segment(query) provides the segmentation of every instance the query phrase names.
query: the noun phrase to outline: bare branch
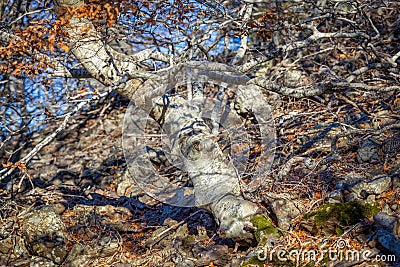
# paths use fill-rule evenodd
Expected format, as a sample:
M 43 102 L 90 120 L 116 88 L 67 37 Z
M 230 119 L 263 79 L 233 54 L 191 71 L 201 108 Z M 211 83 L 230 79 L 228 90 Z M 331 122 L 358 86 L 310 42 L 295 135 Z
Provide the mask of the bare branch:
M 362 90 L 368 92 L 368 91 L 385 92 L 399 90 L 400 86 L 396 85 L 386 86 L 381 86 L 369 85 L 361 83 L 337 82 L 331 82 L 323 84 L 309 85 L 297 87 L 296 88 L 288 87 L 273 83 L 269 80 L 261 77 L 257 77 L 249 81 L 249 84 L 254 84 L 259 86 L 268 91 L 274 92 L 285 96 L 289 96 L 293 97 L 300 98 L 319 95 L 330 92 L 337 91 L 352 89 Z
M 247 48 L 248 37 L 248 33 L 245 33 L 241 38 L 241 43 L 236 55 L 233 60 L 231 64 L 235 65 L 241 62 L 245 55 Z M 244 16 L 243 19 L 242 28 L 244 27 L 246 23 L 250 20 L 252 13 L 253 8 L 253 4 L 249 4 L 245 6 Z
M 64 115 L 64 119 L 58 128 L 45 138 L 39 143 L 25 156 L 19 161 L 25 165 L 29 163 L 34 156 L 38 153 L 46 146 L 54 140 L 60 132 L 61 132 L 66 128 L 71 117 L 79 111 L 86 105 L 91 102 L 96 101 L 104 97 L 109 94 L 113 88 L 121 85 L 115 84 L 109 88 L 111 89 L 106 90 L 105 92 L 94 95 L 92 98 L 78 103 L 71 111 Z M 0 174 L 6 172 L 0 178 L 0 182 L 6 178 L 13 173 L 16 168 L 15 166 L 8 169 L 6 168 L 1 171 L 0 170 Z

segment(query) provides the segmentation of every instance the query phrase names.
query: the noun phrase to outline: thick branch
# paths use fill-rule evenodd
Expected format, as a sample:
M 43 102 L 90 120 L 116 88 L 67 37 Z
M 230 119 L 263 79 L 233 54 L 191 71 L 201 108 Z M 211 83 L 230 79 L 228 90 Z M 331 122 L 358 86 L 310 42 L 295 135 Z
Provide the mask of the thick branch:
M 66 9 L 78 8 L 84 5 L 84 1 L 76 0 L 56 0 L 58 7 L 56 10 L 58 16 L 68 20 L 69 25 L 62 28 L 68 39 L 71 51 L 82 64 L 91 76 L 107 86 L 111 85 L 126 75 L 133 76 L 139 72 L 139 69 L 134 58 L 117 52 L 103 42 L 100 34 L 95 28 L 90 20 L 86 18 L 80 18 L 74 15 L 70 18 Z M 131 98 L 136 90 L 142 83 L 142 79 L 133 79 L 126 83 L 126 86 L 117 88 L 118 92 L 126 97 Z
M 400 86 L 396 85 L 386 85 L 379 86 L 363 84 L 364 83 L 338 82 L 330 82 L 322 84 L 312 84 L 304 86 L 294 87 L 289 87 L 273 83 L 269 80 L 262 77 L 258 77 L 253 79 L 248 82 L 250 84 L 254 84 L 259 86 L 265 90 L 277 93 L 285 96 L 289 96 L 293 97 L 300 98 L 319 95 L 330 92 L 335 91 L 341 91 L 349 89 L 355 89 L 370 92 L 370 91 L 383 92 L 387 92 L 396 90 L 400 90 Z
M 320 39 L 333 38 L 354 38 L 361 37 L 365 39 L 369 39 L 369 37 L 367 34 L 360 32 L 351 32 L 353 33 L 339 32 L 325 33 L 319 32 L 315 27 L 313 33 L 313 34 L 309 37 L 304 40 L 288 44 L 277 48 L 285 52 L 288 52 L 296 49 L 303 48 L 308 46 L 314 42 Z
M 266 54 L 251 60 L 243 65 L 237 67 L 237 71 L 246 72 L 252 68 L 262 63 L 272 59 L 278 56 L 298 49 L 307 47 L 316 41 L 321 39 L 336 38 L 355 38 L 359 37 L 363 38 L 367 40 L 371 38 L 367 34 L 360 32 L 337 32 L 325 33 L 318 31 L 316 27 L 312 26 L 305 25 L 306 28 L 312 28 L 313 34 L 307 38 L 303 40 L 283 45 L 277 47 L 272 51 Z M 392 60 L 396 60 L 398 58 L 393 56 Z
M 248 32 L 241 37 L 241 43 L 236 55 L 234 59 L 233 60 L 232 64 L 235 65 L 241 62 L 243 59 L 247 50 L 248 34 Z M 245 8 L 244 20 L 242 27 L 244 27 L 251 17 L 252 14 L 253 4 L 249 4 L 244 7 Z

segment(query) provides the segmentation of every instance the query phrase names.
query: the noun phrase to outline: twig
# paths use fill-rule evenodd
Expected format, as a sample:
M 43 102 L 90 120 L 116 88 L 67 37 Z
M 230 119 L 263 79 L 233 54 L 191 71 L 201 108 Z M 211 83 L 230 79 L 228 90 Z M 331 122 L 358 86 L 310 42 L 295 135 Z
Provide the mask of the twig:
M 19 161 L 22 165 L 26 165 L 39 151 L 46 146 L 56 138 L 59 133 L 63 131 L 66 127 L 70 118 L 77 112 L 83 108 L 87 103 L 100 99 L 110 93 L 112 88 L 119 85 L 120 81 L 117 83 L 112 85 L 110 89 L 105 91 L 104 93 L 99 93 L 95 95 L 90 99 L 83 102 L 78 103 L 78 105 L 74 107 L 72 111 L 68 112 L 65 116 L 63 121 L 59 127 L 53 132 L 44 139 L 38 144 L 23 158 Z M 18 167 L 14 165 L 9 168 L 7 172 L 0 177 L 0 181 L 4 180 L 7 177 L 13 173 L 13 171 Z M 4 169 L 1 171 L 3 172 L 8 169 Z M 126 81 L 121 81 L 124 82 Z
M 369 129 L 357 129 L 353 130 L 343 133 L 337 134 L 337 135 L 333 137 L 331 144 L 331 153 L 336 156 L 338 155 L 337 146 L 337 141 L 341 138 L 357 134 L 377 135 L 379 135 L 388 130 L 395 129 L 400 129 L 400 124 L 391 124 L 379 130 Z
M 193 213 L 183 220 L 182 221 L 175 224 L 169 227 L 157 235 L 154 239 L 149 245 L 151 247 L 153 247 L 155 245 L 167 236 L 166 234 L 170 231 L 175 229 L 181 225 L 185 223 L 186 220 L 192 217 L 198 213 L 202 211 L 203 210 L 197 210 L 197 211 Z
M 10 21 L 9 25 L 13 24 L 24 17 L 28 15 L 33 15 L 31 14 L 39 13 L 43 11 L 47 11 L 53 9 L 51 8 L 46 8 L 42 9 L 36 10 L 28 12 L 27 12 L 17 18 L 11 22 Z

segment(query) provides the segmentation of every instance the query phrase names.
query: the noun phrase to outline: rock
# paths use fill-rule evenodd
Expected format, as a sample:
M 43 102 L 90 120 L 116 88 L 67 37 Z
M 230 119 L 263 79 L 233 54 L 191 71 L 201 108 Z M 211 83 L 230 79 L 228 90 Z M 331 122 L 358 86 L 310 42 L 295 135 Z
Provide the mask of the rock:
M 335 188 L 343 191 L 347 189 L 351 186 L 354 185 L 360 181 L 364 179 L 364 176 L 359 173 L 352 172 L 347 174 L 335 183 Z
M 369 260 L 364 259 L 364 255 L 361 255 L 359 259 L 358 260 L 356 256 L 353 260 L 345 261 L 345 260 L 335 263 L 337 264 L 333 263 L 329 264 L 329 266 L 340 267 L 350 267 L 352 266 L 357 267 L 370 267 L 371 265 L 371 261 L 369 261 L 375 258 L 373 257 L 379 253 L 379 250 L 375 248 L 373 249 L 368 250 L 369 254 L 368 255 Z
M 168 245 L 163 243 L 168 243 L 171 241 L 165 238 L 173 233 L 172 228 L 165 226 L 163 226 L 153 231 L 151 237 L 147 239 L 145 243 L 146 247 L 151 247 L 158 243 L 162 244 L 163 245 Z
M 300 70 L 290 70 L 285 73 L 283 81 L 284 81 L 284 85 L 292 87 L 294 87 L 308 84 L 310 83 L 310 79 Z
M 400 241 L 391 233 L 386 230 L 382 229 L 379 229 L 377 232 L 377 239 L 380 244 L 389 251 L 395 255 L 398 260 L 400 257 Z
M 391 209 L 389 205 L 387 204 L 385 204 L 381 210 L 381 212 L 388 213 L 386 214 L 391 214 Z
M 335 190 L 331 192 L 326 196 L 328 203 L 339 203 L 343 202 L 344 198 L 343 199 L 343 194 L 342 190 Z
M 97 240 L 93 246 L 89 246 L 83 245 L 78 243 L 73 245 L 65 260 L 63 264 L 64 266 L 73 267 L 87 266 L 90 261 L 97 258 L 102 258 L 109 257 L 113 255 L 118 251 L 119 245 L 119 240 L 115 238 L 107 236 Z
M 107 257 L 111 256 L 118 251 L 119 246 L 120 242 L 117 238 L 109 236 L 106 236 L 96 241 L 94 245 L 89 249 L 84 251 L 86 252 L 97 257 Z
M 196 244 L 194 244 L 192 250 L 193 255 L 196 257 L 202 257 L 200 256 L 208 250 L 203 246 Z
M 370 239 L 367 243 L 367 245 L 371 248 L 375 248 L 377 244 L 377 238 L 374 238 Z
M 374 206 L 367 204 L 361 204 L 358 202 L 346 202 L 344 203 L 324 204 L 316 210 L 306 214 L 303 217 L 303 221 L 301 226 L 309 231 L 314 234 L 323 235 L 330 235 L 334 234 L 339 235 L 343 234 L 345 226 L 349 226 L 353 225 L 357 223 L 361 220 L 366 217 L 371 217 L 378 212 L 378 208 Z
M 188 227 L 187 224 L 182 224 L 184 225 L 179 226 L 177 230 L 175 232 L 175 238 L 185 238 L 188 234 L 187 235 L 188 231 Z
M 0 255 L 4 255 L 7 259 L 8 260 L 12 260 L 20 258 L 24 258 L 28 256 L 29 252 L 26 247 L 23 239 L 16 235 L 14 235 L 0 241 Z M 0 260 L 0 264 L 2 262 L 1 258 Z
M 186 247 L 195 243 L 196 243 L 195 237 L 191 235 L 188 235 L 188 229 L 187 224 L 180 225 L 178 228 L 176 228 L 179 224 L 176 220 L 174 225 L 173 222 L 175 220 L 171 220 L 168 222 L 173 225 L 166 225 L 157 229 L 153 232 L 151 237 L 146 241 L 146 246 L 150 247 L 156 244 L 167 246 L 173 243 L 177 250 L 180 250 L 182 245 Z
M 289 229 L 293 219 L 297 217 L 302 212 L 301 209 L 302 205 L 297 201 L 296 200 L 284 199 L 277 199 L 271 202 L 271 207 L 274 213 L 277 218 L 278 227 L 284 230 L 288 230 Z
M 117 220 L 121 220 L 122 221 L 126 219 L 126 218 L 130 218 L 132 215 L 128 208 L 124 207 L 117 207 L 110 205 L 103 205 L 105 206 L 100 206 L 96 207 L 96 210 L 97 214 Z
M 368 163 L 379 162 L 381 159 L 379 152 L 380 154 L 380 145 L 376 142 L 370 139 L 368 139 L 364 141 L 360 147 L 357 152 L 357 158 L 360 164 L 361 163 Z
M 84 253 L 85 249 L 85 246 L 78 243 L 73 245 L 66 259 L 65 260 L 63 265 L 70 267 L 72 267 L 87 266 L 90 260 L 91 260 L 91 256 Z
M 274 246 L 283 235 L 279 228 L 277 228 L 271 219 L 261 214 L 254 216 L 251 221 L 256 230 L 254 234 L 255 237 L 257 242 L 257 247 Z
M 46 258 L 34 256 L 30 258 L 29 266 L 32 267 L 52 267 L 57 265 L 52 261 Z
M 399 176 L 395 176 L 394 178 L 393 176 L 393 186 L 396 187 L 400 187 L 400 177 Z
M 363 243 L 367 243 L 370 239 L 370 235 L 361 233 L 356 235 L 355 236 L 355 237 L 359 242 L 365 244 Z
M 375 222 L 382 228 L 388 231 L 392 232 L 394 227 L 394 223 L 398 220 L 397 219 L 395 216 L 391 216 L 384 212 L 380 212 L 373 216 Z
M 361 181 L 349 187 L 350 192 L 354 193 L 354 195 L 358 198 L 364 199 L 364 193 L 361 192 L 367 192 L 365 191 L 366 183 L 367 182 Z
M 68 204 L 61 203 L 57 203 L 53 205 L 53 207 L 56 213 L 60 215 L 67 209 L 66 205 Z
M 385 176 L 379 176 L 368 182 L 362 181 L 359 182 L 349 187 L 348 189 L 352 192 L 356 194 L 358 198 L 362 199 L 366 199 L 369 195 L 373 194 L 374 195 L 378 195 L 384 192 L 389 189 L 392 184 L 391 179 L 389 176 L 383 175 Z
M 387 191 L 392 184 L 391 182 L 391 178 L 389 176 L 383 175 L 385 176 L 380 176 L 374 179 L 366 184 L 368 185 L 366 189 L 367 193 L 372 194 L 378 195 L 383 193 L 383 192 Z
M 392 216 L 384 212 L 380 212 L 374 216 L 374 220 L 378 225 L 381 228 L 390 232 L 399 237 L 400 235 L 400 218 L 395 216 Z
M 228 262 L 230 257 L 228 247 L 225 245 L 214 245 L 207 251 L 203 253 L 202 254 L 201 258 L 196 261 L 195 266 L 209 266 L 211 262 L 215 265 L 218 266 L 226 266 Z
M 32 254 L 49 259 L 58 264 L 62 262 L 66 255 L 66 235 L 65 226 L 61 219 L 52 206 L 42 206 L 26 214 L 23 219 L 20 226 L 20 230 L 24 238 L 27 248 Z
M 194 267 L 195 265 L 194 261 L 191 259 L 183 259 L 183 261 L 177 264 L 176 263 L 176 267 Z
M 359 202 L 361 200 L 356 193 L 353 192 L 349 193 L 347 196 L 346 194 L 345 201 L 346 202 L 352 202 L 356 201 Z
M 400 237 L 400 219 L 396 219 L 398 220 L 393 224 L 393 228 L 392 233 L 398 237 Z
M 371 205 L 375 203 L 376 198 L 375 195 L 368 195 L 367 199 L 366 199 L 365 203 L 371 204 Z

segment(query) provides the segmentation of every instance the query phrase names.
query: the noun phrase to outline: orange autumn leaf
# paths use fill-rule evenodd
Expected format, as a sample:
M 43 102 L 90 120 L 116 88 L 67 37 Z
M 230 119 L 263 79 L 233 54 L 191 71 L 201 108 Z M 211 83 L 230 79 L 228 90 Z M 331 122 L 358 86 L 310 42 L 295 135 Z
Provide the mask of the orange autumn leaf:
M 57 44 L 67 53 L 69 52 L 69 47 L 66 45 L 62 43 Z
M 18 169 L 23 170 L 27 170 L 26 164 L 25 164 L 20 161 L 19 160 L 16 164 L 15 162 L 15 165 Z
M 383 169 L 386 173 L 389 169 L 390 171 L 390 166 L 389 165 L 385 165 L 383 168 Z
M 90 89 L 86 87 L 84 88 L 83 88 L 77 91 L 77 94 L 83 94 L 90 90 Z
M 11 168 L 15 165 L 11 162 L 7 162 L 6 164 L 2 163 L 2 167 L 5 168 Z
M 294 134 L 290 134 L 286 136 L 286 138 L 288 141 L 292 141 L 294 139 L 295 135 Z
M 315 194 L 314 198 L 316 199 L 320 199 L 322 196 L 322 195 L 321 191 L 317 191 Z
M 379 198 L 386 198 L 392 196 L 394 193 L 394 191 L 392 190 L 389 191 L 384 193 L 379 196 Z

